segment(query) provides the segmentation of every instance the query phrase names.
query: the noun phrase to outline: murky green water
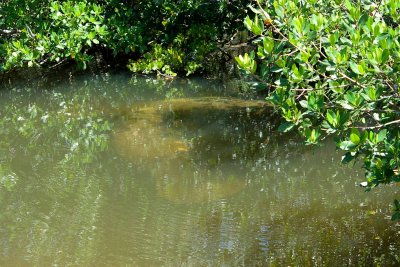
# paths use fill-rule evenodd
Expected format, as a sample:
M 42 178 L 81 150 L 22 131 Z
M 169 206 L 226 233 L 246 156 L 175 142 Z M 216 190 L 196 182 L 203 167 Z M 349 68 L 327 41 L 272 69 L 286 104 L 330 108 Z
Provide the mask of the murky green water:
M 400 225 L 390 221 L 390 204 L 398 193 L 398 186 L 382 187 L 366 193 L 357 184 L 363 181 L 363 171 L 357 167 L 344 167 L 339 164 L 340 157 L 329 142 L 319 149 L 303 146 L 296 138 L 276 133 L 276 121 L 270 109 L 258 101 L 243 101 L 227 96 L 224 86 L 205 80 L 182 80 L 171 82 L 117 75 L 103 74 L 76 78 L 63 82 L 43 82 L 36 86 L 20 86 L 0 93 L 0 266 L 345 266 L 398 265 L 400 261 Z

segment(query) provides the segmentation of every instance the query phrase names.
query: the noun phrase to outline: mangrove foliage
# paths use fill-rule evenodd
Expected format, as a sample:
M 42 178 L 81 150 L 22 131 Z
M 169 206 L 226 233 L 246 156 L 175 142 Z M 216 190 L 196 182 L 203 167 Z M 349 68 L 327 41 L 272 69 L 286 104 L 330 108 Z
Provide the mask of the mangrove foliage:
M 279 128 L 283 133 L 295 129 L 305 138 L 307 144 L 317 144 L 328 136 L 335 136 L 337 148 L 344 151 L 342 163 L 349 163 L 358 158 L 362 160 L 367 181 L 360 184 L 368 190 L 379 185 L 400 182 L 400 108 L 399 74 L 400 38 L 399 17 L 400 2 L 396 0 L 372 1 L 363 0 L 359 1 L 314 0 L 310 1 L 292 0 L 277 0 L 273 1 L 256 1 L 252 9 L 253 15 L 246 17 L 244 24 L 255 36 L 256 51 L 236 58 L 238 65 L 253 78 L 256 88 L 269 90 L 268 100 L 278 108 L 285 121 Z M 400 209 L 399 202 L 395 201 L 395 212 L 393 219 L 400 219 Z

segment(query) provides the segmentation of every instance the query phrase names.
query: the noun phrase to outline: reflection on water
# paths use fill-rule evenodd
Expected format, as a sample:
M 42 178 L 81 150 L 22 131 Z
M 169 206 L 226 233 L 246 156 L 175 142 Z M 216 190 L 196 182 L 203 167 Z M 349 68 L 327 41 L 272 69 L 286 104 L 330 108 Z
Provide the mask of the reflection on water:
M 303 146 L 296 138 L 275 133 L 276 122 L 271 110 L 260 101 L 242 100 L 228 95 L 223 85 L 204 80 L 178 80 L 172 82 L 105 74 L 98 76 L 81 77 L 64 84 L 40 84 L 38 90 L 31 85 L 0 92 L 0 266 L 272 266 L 313 266 L 374 265 L 395 266 L 399 264 L 400 226 L 387 218 L 391 213 L 389 205 L 398 192 L 398 187 L 382 187 L 366 193 L 356 184 L 364 180 L 362 170 L 341 166 L 339 162 L 340 157 L 329 142 L 317 149 Z

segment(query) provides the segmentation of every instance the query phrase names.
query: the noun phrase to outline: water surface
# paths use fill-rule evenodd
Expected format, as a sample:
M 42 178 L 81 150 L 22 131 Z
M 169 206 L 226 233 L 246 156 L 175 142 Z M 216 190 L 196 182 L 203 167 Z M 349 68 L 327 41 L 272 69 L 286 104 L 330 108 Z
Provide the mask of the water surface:
M 126 75 L 102 74 L 11 86 L 0 93 L 0 266 L 343 266 L 347 265 L 364 266 L 378 265 L 395 266 L 400 263 L 400 225 L 390 221 L 390 204 L 398 192 L 397 186 L 383 186 L 367 193 L 357 185 L 363 181 L 363 171 L 357 166 L 340 166 L 340 156 L 329 141 L 319 148 L 306 147 L 296 137 L 276 133 L 277 120 L 271 109 L 258 100 L 242 100 L 223 84 L 200 79 L 167 81 Z

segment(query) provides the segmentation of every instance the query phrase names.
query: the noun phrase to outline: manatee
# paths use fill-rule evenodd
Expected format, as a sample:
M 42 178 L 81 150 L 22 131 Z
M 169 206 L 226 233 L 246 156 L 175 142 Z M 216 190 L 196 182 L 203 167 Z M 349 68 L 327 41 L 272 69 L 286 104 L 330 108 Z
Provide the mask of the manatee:
M 195 110 L 201 116 L 202 112 L 225 111 L 248 108 L 263 108 L 267 106 L 264 101 L 227 98 L 204 97 L 202 98 L 185 98 L 141 103 L 131 108 L 123 125 L 115 131 L 112 141 L 120 156 L 152 171 L 159 195 L 175 203 L 198 203 L 212 201 L 230 196 L 242 190 L 246 184 L 244 180 L 231 174 L 229 178 L 222 177 L 210 174 L 207 167 L 195 168 L 191 156 L 194 148 L 181 129 L 179 118 Z M 185 166 L 180 169 L 180 165 Z

